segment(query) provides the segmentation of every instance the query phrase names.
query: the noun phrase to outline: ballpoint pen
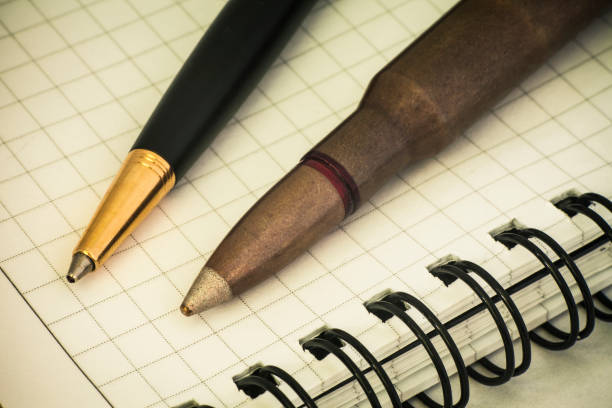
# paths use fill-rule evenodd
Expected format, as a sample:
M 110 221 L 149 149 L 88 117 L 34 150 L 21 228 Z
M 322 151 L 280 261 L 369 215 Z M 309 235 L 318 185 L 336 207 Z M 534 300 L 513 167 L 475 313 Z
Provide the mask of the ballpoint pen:
M 143 129 L 73 252 L 72 260 L 67 276 L 68 282 L 74 282 L 101 265 L 185 173 L 228 121 L 258 82 L 314 4 L 316 0 L 230 0 L 215 19 L 180 70 Z

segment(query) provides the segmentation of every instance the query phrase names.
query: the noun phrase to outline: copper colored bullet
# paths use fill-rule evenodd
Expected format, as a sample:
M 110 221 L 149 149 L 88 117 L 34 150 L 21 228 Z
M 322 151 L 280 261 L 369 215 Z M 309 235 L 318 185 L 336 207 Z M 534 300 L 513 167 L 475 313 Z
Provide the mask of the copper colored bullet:
M 576 1 L 572 0 L 463 0 L 373 78 L 357 110 L 308 153 L 297 166 L 259 200 L 232 229 L 212 255 L 193 284 L 181 306 L 181 311 L 187 315 L 198 313 L 225 301 L 251 287 L 285 266 L 338 224 L 386 182 L 389 177 L 410 163 L 436 154 L 524 78 L 609 5 L 609 0 Z

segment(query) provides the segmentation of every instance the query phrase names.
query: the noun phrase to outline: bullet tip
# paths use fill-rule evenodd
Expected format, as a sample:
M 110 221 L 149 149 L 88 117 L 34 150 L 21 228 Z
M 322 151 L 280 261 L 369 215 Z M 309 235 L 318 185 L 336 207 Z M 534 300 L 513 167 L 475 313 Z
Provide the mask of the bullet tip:
M 94 270 L 94 264 L 90 258 L 82 253 L 78 252 L 73 255 L 69 269 L 69 270 L 66 276 L 67 282 L 74 283 L 80 279 L 88 273 Z
M 233 297 L 231 289 L 227 281 L 212 268 L 204 266 L 192 285 L 182 303 L 180 309 L 185 316 L 190 316 L 194 314 L 199 313 L 212 308 L 220 304 L 228 301 Z
M 193 315 L 193 311 L 188 307 L 186 305 L 182 304 L 180 307 L 180 311 L 181 311 L 183 315 L 188 316 L 189 316 Z

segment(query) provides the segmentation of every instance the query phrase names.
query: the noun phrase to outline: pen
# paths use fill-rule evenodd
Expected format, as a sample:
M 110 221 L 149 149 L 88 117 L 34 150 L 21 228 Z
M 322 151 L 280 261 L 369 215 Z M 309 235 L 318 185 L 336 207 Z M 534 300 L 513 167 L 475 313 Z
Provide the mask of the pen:
M 258 82 L 314 4 L 316 0 L 230 0 L 215 19 L 184 64 L 144 127 L 74 250 L 66 279 L 73 283 L 101 265 L 168 192 L 193 163 L 228 121 Z
M 229 300 L 285 266 L 338 224 L 383 185 L 388 178 L 410 163 L 436 154 L 529 73 L 533 71 L 611 2 L 607 0 L 576 1 L 572 0 L 463 0 L 375 76 L 356 110 L 303 158 L 300 163 L 258 201 L 231 230 L 210 257 L 190 288 L 180 308 L 183 314 L 189 316 Z

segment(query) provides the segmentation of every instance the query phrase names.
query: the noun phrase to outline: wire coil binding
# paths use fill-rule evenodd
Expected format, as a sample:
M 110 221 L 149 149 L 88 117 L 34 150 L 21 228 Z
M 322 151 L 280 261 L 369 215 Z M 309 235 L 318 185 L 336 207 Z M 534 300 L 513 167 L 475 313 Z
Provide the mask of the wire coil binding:
M 612 322 L 612 313 L 595 305 L 594 299 L 605 308 L 612 310 L 612 300 L 602 292 L 592 294 L 574 259 L 579 257 L 612 240 L 612 227 L 591 207 L 594 203 L 612 213 L 612 202 L 599 194 L 589 193 L 579 195 L 571 191 L 552 203 L 570 217 L 580 214 L 587 217 L 603 231 L 603 235 L 569 254 L 550 236 L 538 229 L 524 227 L 515 221 L 491 233 L 492 237 L 510 249 L 518 244 L 528 250 L 544 267 L 506 289 L 487 271 L 475 263 L 454 257 L 447 257 L 428 267 L 429 272 L 448 286 L 459 280 L 470 287 L 481 302 L 443 324 L 423 302 L 408 293 L 386 290 L 364 303 L 364 308 L 384 322 L 395 317 L 406 325 L 417 339 L 393 353 L 379 360 L 355 337 L 341 329 L 324 327 L 300 340 L 301 347 L 320 361 L 332 355 L 339 359 L 351 374 L 349 378 L 315 397 L 311 397 L 291 375 L 278 367 L 257 364 L 232 378 L 237 387 L 253 399 L 269 391 L 284 408 L 296 407 L 279 387 L 279 380 L 287 384 L 303 403 L 300 407 L 315 408 L 319 399 L 337 389 L 354 381 L 358 383 L 372 407 L 381 407 L 381 403 L 366 374 L 373 372 L 382 385 L 394 408 L 408 408 L 412 406 L 408 400 L 402 401 L 383 365 L 419 346 L 424 347 L 437 372 L 442 391 L 442 403 L 436 402 L 423 391 L 414 397 L 430 408 L 464 408 L 469 402 L 469 377 L 483 384 L 494 386 L 508 382 L 512 377 L 525 373 L 531 364 L 531 341 L 548 349 L 565 350 L 592 333 L 596 319 Z M 551 276 L 560 291 L 567 308 L 570 330 L 565 331 L 548 322 L 529 332 L 511 295 L 547 276 Z M 485 309 L 490 314 L 502 339 L 506 367 L 500 367 L 484 356 L 467 368 L 458 348 L 448 330 Z M 440 337 L 453 360 L 459 381 L 459 396 L 454 404 L 451 383 L 442 359 L 431 341 L 436 336 Z M 506 307 L 518 332 L 521 348 L 521 363 L 516 365 L 514 348 L 508 327 L 497 306 L 500 301 Z M 585 310 L 586 319 L 581 329 L 577 305 L 567 282 L 558 269 L 564 266 L 569 271 L 582 296 L 580 304 Z M 434 329 L 427 334 L 406 311 L 414 307 Z M 352 347 L 368 365 L 362 370 L 342 348 Z M 536 240 L 550 249 L 559 259 L 554 261 L 532 240 Z M 483 287 L 472 275 L 476 276 L 490 287 L 494 295 L 490 297 Z M 475 368 L 480 365 L 490 376 Z M 536 332 L 546 331 L 548 339 Z

